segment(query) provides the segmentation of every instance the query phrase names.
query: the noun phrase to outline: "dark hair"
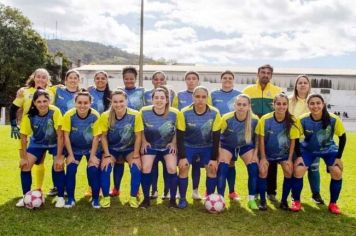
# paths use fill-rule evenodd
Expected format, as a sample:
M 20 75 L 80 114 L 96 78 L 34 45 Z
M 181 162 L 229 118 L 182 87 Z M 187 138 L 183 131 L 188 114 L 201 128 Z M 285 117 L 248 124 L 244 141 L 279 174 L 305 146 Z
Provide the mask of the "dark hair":
M 185 74 L 184 78 L 185 80 L 187 76 L 192 74 L 197 76 L 198 80 L 200 80 L 200 78 L 198 72 L 194 71 L 187 71 Z
M 327 107 L 324 98 L 319 94 L 310 94 L 307 99 L 307 103 L 309 106 L 310 99 L 315 98 L 319 98 L 323 103 L 322 116 L 321 120 L 322 122 L 322 129 L 326 129 L 330 124 L 330 115 L 328 111 L 327 112 Z
M 129 67 L 124 67 L 122 70 L 122 76 L 123 76 L 127 73 L 133 73 L 135 76 L 136 78 L 138 73 L 136 68 L 131 66 L 127 66 Z
M 77 94 L 76 94 L 74 99 L 76 103 L 78 97 L 81 96 L 86 96 L 88 97 L 90 102 L 92 102 L 92 97 L 88 91 L 86 89 L 82 88 L 82 90 L 81 88 Z
M 71 73 L 72 75 L 72 73 L 75 74 L 78 78 L 80 81 L 80 74 L 77 70 L 73 69 L 71 69 L 67 71 L 65 75 L 65 82 L 67 80 Z M 77 87 L 77 90 L 79 90 L 79 84 Z
M 293 95 L 292 93 L 291 101 L 293 104 L 294 105 L 296 104 L 299 96 L 297 88 L 297 85 L 299 81 L 301 78 L 305 78 L 308 82 L 309 84 L 309 88 L 307 96 L 308 94 L 309 96 L 311 89 L 311 85 L 310 80 L 308 76 L 304 74 L 300 75 L 299 75 L 296 80 L 294 86 Z
M 37 89 L 39 90 L 36 90 L 33 96 L 30 108 L 27 114 L 31 117 L 32 117 L 39 114 L 39 112 L 36 106 L 35 105 L 35 101 L 41 96 L 45 96 L 46 99 L 50 100 L 50 96 L 48 92 L 46 90 L 42 89 Z
M 270 64 L 266 64 L 261 66 L 258 68 L 258 72 L 259 74 L 260 70 L 265 69 L 267 68 L 271 70 L 272 74 L 273 72 L 273 68 Z
M 152 101 L 153 99 L 153 98 L 156 92 L 163 92 L 166 98 L 167 102 L 165 106 L 165 109 L 164 116 L 168 114 L 169 109 L 170 105 L 170 99 L 169 101 L 170 96 L 168 88 L 165 86 L 160 86 L 158 87 L 154 89 L 153 88 L 152 97 Z
M 106 111 L 110 107 L 111 99 L 111 95 L 112 91 L 110 89 L 109 85 L 108 76 L 107 72 L 103 71 L 99 71 L 94 74 L 94 80 L 98 74 L 102 74 L 106 77 L 107 81 L 107 83 L 104 91 L 103 100 L 104 110 Z
M 166 79 L 166 74 L 162 71 L 155 71 L 152 76 L 152 81 L 154 79 L 156 75 L 161 74 L 162 74 L 165 79 Z
M 295 125 L 295 120 L 293 115 L 291 114 L 290 113 L 288 107 L 285 113 L 285 117 L 284 121 L 286 125 L 287 132 L 287 136 L 289 139 L 290 135 L 290 131 L 292 126 Z M 276 100 L 279 98 L 285 98 L 288 105 L 289 101 L 288 96 L 284 93 L 280 93 L 274 97 L 273 104 L 275 104 Z
M 229 70 L 226 70 L 221 73 L 221 77 L 220 78 L 222 79 L 224 75 L 229 74 L 230 76 L 231 74 L 233 78 L 235 78 L 233 72 Z

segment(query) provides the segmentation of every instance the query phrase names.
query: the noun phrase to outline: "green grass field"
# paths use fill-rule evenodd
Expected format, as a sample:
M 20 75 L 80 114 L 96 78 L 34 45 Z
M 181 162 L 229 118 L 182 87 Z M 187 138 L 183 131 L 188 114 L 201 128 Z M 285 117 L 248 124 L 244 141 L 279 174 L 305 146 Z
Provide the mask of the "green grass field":
M 112 199 L 112 208 L 95 210 L 83 196 L 87 185 L 85 174 L 86 161 L 82 161 L 77 178 L 76 198 L 79 203 L 72 209 L 54 209 L 54 198 L 47 197 L 45 206 L 38 210 L 30 210 L 23 208 L 16 208 L 15 204 L 21 195 L 21 190 L 18 163 L 17 141 L 9 138 L 10 126 L 0 126 L 0 235 L 132 235 L 270 235 L 274 234 L 283 235 L 356 235 L 356 186 L 355 182 L 356 176 L 356 133 L 348 133 L 348 140 L 343 159 L 344 163 L 344 170 L 343 187 L 339 202 L 343 213 L 338 216 L 330 214 L 327 210 L 327 206 L 318 206 L 310 200 L 310 195 L 309 185 L 306 178 L 302 195 L 303 205 L 303 211 L 298 213 L 286 212 L 278 209 L 278 205 L 269 204 L 268 212 L 253 212 L 247 208 L 247 171 L 241 160 L 237 162 L 237 174 L 236 189 L 242 197 L 240 203 L 231 203 L 227 201 L 228 209 L 221 214 L 215 215 L 206 212 L 201 202 L 193 202 L 190 198 L 190 205 L 186 210 L 168 209 L 165 202 L 159 200 L 148 209 L 132 209 L 126 204 L 129 196 L 129 172 L 126 165 L 122 188 L 122 195 L 118 198 Z M 325 171 L 325 166 L 322 162 L 321 167 L 322 182 L 321 193 L 325 200 L 329 200 L 329 182 L 330 178 Z M 45 192 L 51 187 L 51 159 L 48 155 L 46 162 L 46 169 Z M 203 171 L 200 193 L 204 193 L 205 180 Z M 278 191 L 281 194 L 282 176 L 279 175 Z M 162 194 L 162 181 L 160 178 L 159 189 Z M 191 191 L 186 195 L 191 197 Z M 283 171 L 279 170 L 280 175 Z

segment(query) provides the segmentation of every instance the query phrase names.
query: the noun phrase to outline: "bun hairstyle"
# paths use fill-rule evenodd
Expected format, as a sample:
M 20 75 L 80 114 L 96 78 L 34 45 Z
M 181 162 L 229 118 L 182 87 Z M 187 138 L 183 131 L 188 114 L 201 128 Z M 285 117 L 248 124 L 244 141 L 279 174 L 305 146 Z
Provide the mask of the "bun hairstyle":
M 109 83 L 108 79 L 109 77 L 107 73 L 108 72 L 102 71 L 97 71 L 94 76 L 95 79 L 97 75 L 102 74 L 104 75 L 107 80 L 107 83 L 104 91 L 103 100 L 104 110 L 108 110 L 109 107 L 111 102 L 111 95 L 112 91 L 110 90 Z
M 330 124 L 330 115 L 328 111 L 327 110 L 326 104 L 324 99 L 322 95 L 318 94 L 310 94 L 307 99 L 307 103 L 309 106 L 310 99 L 315 98 L 319 98 L 322 102 L 323 103 L 322 116 L 321 120 L 322 122 L 322 129 L 326 129 Z
M 27 114 L 31 117 L 32 117 L 39 114 L 39 112 L 35 105 L 34 104 L 37 99 L 41 96 L 43 96 L 47 99 L 50 100 L 50 96 L 48 92 L 46 90 L 42 89 L 37 89 L 34 94 L 32 100 L 30 108 Z
M 290 135 L 290 131 L 292 126 L 295 125 L 295 121 L 294 116 L 290 114 L 288 107 L 285 113 L 285 118 L 284 120 L 286 125 L 287 133 L 288 138 Z M 277 95 L 276 95 L 273 101 L 274 105 L 275 104 L 278 98 L 282 98 L 286 99 L 288 105 L 289 100 L 287 95 L 283 92 Z

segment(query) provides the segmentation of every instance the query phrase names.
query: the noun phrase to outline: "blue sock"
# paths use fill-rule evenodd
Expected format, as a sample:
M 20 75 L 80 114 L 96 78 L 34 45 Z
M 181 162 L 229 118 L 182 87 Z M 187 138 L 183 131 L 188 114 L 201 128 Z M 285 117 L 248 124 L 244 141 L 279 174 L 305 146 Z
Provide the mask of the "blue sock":
M 64 197 L 65 179 L 65 172 L 63 171 L 65 170 L 57 172 L 55 170 L 52 174 L 54 182 L 54 186 L 57 187 L 58 192 L 57 195 L 59 197 Z
M 92 190 L 92 196 L 93 200 L 95 200 L 99 199 L 100 185 L 100 175 L 99 168 L 95 167 L 96 166 L 92 166 L 87 168 L 89 182 Z
M 257 186 L 258 172 L 259 172 L 257 163 L 251 163 L 247 165 L 248 175 L 248 187 L 249 195 L 256 195 L 257 193 Z
M 217 185 L 217 190 L 220 195 L 224 196 L 225 189 L 226 183 L 226 179 L 228 174 L 229 168 L 229 164 L 221 162 L 220 162 L 218 166 L 218 171 L 217 176 L 218 180 Z
M 176 199 L 177 188 L 177 184 L 178 180 L 177 173 L 171 174 L 167 173 L 167 177 L 168 181 L 167 182 L 169 183 L 170 199 L 174 200 L 175 199 Z
M 78 165 L 74 163 L 69 163 L 71 164 L 67 165 L 66 178 L 66 187 L 68 198 L 68 200 L 72 200 L 76 199 L 74 197 L 76 181 L 76 177 L 77 169 Z
M 56 184 L 56 182 L 55 177 L 56 179 L 55 174 L 54 165 L 52 165 L 52 172 L 51 170 L 52 174 L 52 179 L 53 187 L 57 187 Z
M 331 179 L 330 186 L 330 203 L 336 203 L 337 201 L 338 200 L 342 185 L 342 179 L 338 180 Z
M 282 200 L 281 198 L 282 202 L 288 201 L 287 200 L 287 199 L 291 190 L 293 181 L 292 177 L 289 178 L 285 177 L 284 178 L 283 185 L 282 196 Z
M 227 180 L 229 188 L 229 193 L 235 192 L 235 184 L 236 174 L 236 170 L 235 166 L 231 167 L 230 165 L 228 171 L 227 176 Z
M 144 197 L 145 199 L 149 199 L 149 192 L 151 183 L 152 179 L 151 181 L 152 176 L 151 173 L 142 173 L 141 178 L 142 189 L 143 191 Z
M 25 195 L 27 192 L 31 190 L 32 180 L 32 178 L 31 171 L 21 171 L 21 179 L 23 195 Z
M 314 168 L 311 166 L 308 171 L 308 177 L 311 191 L 313 192 L 311 193 L 320 193 L 320 175 L 319 168 Z
M 267 183 L 267 178 L 264 178 L 258 177 L 258 188 L 260 196 L 261 201 L 266 201 L 266 197 Z
M 300 197 L 303 186 L 303 178 L 299 178 L 293 177 L 293 183 L 292 187 L 293 191 L 292 190 L 294 200 L 296 201 L 300 201 Z
M 152 184 L 151 191 L 153 194 L 156 190 L 157 192 L 157 185 L 159 173 L 158 166 L 158 159 L 160 158 L 155 158 L 152 168 L 151 172 L 152 176 Z
M 179 188 L 180 198 L 182 199 L 186 199 L 186 195 L 188 184 L 188 178 L 179 178 L 181 177 L 178 178 Z
M 213 193 L 214 193 L 217 183 L 217 177 L 212 178 L 207 176 L 206 180 L 206 184 L 207 194 L 209 195 Z
M 109 196 L 110 186 L 110 176 L 112 171 L 112 167 L 110 163 L 108 167 L 109 168 L 103 170 L 99 170 L 100 174 L 100 184 L 102 191 L 104 197 L 108 197 Z
M 169 190 L 170 186 L 168 179 L 169 178 L 165 162 L 164 161 L 162 162 L 163 166 L 163 172 L 164 188 L 164 194 L 167 195 Z
M 131 178 L 131 187 L 130 194 L 132 197 L 136 197 L 138 193 L 140 185 L 141 179 L 141 172 L 137 166 L 135 165 L 137 164 L 132 164 L 130 168 Z
M 200 166 L 198 162 L 193 162 L 192 165 L 192 181 L 193 189 L 198 189 L 200 180 Z
M 124 165 L 122 162 L 121 164 L 115 163 L 114 166 L 113 175 L 114 185 L 115 189 L 120 190 L 122 177 L 123 177 L 124 169 Z

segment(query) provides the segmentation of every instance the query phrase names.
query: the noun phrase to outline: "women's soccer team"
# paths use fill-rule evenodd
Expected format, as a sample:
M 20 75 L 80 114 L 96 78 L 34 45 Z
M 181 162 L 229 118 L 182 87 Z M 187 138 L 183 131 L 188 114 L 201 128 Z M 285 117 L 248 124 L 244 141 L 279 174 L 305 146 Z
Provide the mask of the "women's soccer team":
M 111 91 L 109 86 L 108 75 L 104 70 L 94 74 L 94 85 L 85 90 L 80 88 L 80 73 L 74 69 L 67 71 L 63 85 L 51 86 L 49 73 L 44 68 L 37 69 L 29 78 L 25 87 L 20 88 L 10 109 L 11 136 L 20 140 L 19 147 L 22 191 L 25 195 L 32 187 L 32 168 L 35 175 L 35 188 L 42 188 L 44 176 L 44 160 L 47 152 L 53 156 L 52 174 L 53 190 L 57 196 L 56 208 L 71 208 L 75 206 L 76 172 L 82 157 L 86 156 L 88 190 L 86 194 L 90 196 L 92 208 L 110 208 L 111 197 L 120 195 L 125 161 L 129 165 L 131 177 L 129 206 L 145 208 L 150 207 L 150 200 L 157 197 L 158 160 L 163 163 L 164 188 L 163 199 L 169 199 L 168 208 L 186 208 L 188 204 L 186 193 L 190 166 L 192 170 L 193 199 L 201 199 L 198 189 L 200 178 L 200 168 L 206 168 L 205 196 L 216 192 L 224 197 L 227 182 L 229 189 L 229 199 L 238 201 L 240 197 L 234 189 L 236 177 L 235 163 L 240 156 L 246 166 L 248 175 L 248 207 L 253 210 L 267 210 L 266 194 L 269 163 L 280 163 L 284 175 L 280 208 L 296 212 L 301 210 L 301 195 L 304 174 L 309 167 L 317 166 L 317 174 L 320 157 L 324 160 L 331 177 L 329 211 L 335 214 L 341 213 L 337 203 L 341 189 L 343 165 L 341 159 L 346 142 L 346 134 L 341 119 L 328 111 L 323 97 L 319 94 L 310 94 L 311 86 L 308 76 L 302 75 L 297 77 L 293 94 L 289 97 L 281 92 L 274 97 L 271 112 L 259 117 L 253 113 L 252 97 L 234 89 L 234 72 L 224 71 L 221 75 L 221 88 L 211 93 L 203 86 L 199 86 L 199 73 L 190 70 L 185 74 L 186 90 L 176 93 L 166 86 L 166 74 L 160 70 L 152 75 L 153 90 L 136 87 L 137 71 L 134 67 L 125 67 L 122 72 L 124 87 Z M 310 181 L 313 193 L 319 194 L 320 181 L 316 185 Z M 15 206 L 24 207 L 24 202 L 22 197 Z M 143 198 L 140 200 L 139 187 L 142 186 Z M 292 199 L 291 207 L 287 202 L 290 194 Z M 339 139 L 338 146 L 334 140 L 335 134 Z M 109 182 L 113 171 L 113 183 Z

